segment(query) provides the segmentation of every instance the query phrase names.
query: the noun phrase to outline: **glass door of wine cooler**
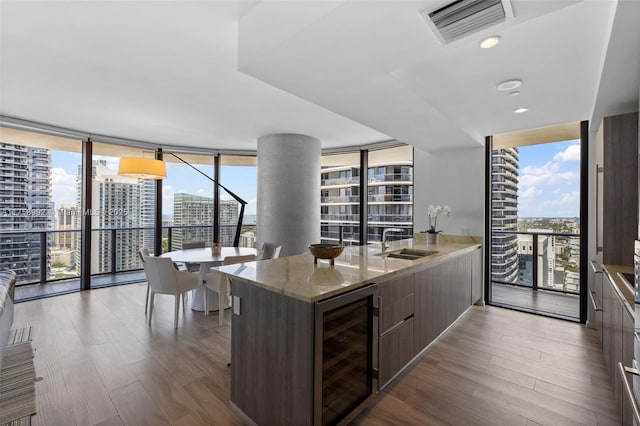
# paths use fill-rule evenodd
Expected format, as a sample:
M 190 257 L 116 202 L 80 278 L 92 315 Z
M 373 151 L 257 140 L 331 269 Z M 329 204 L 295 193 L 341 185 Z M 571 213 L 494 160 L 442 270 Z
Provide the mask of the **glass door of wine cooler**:
M 314 403 L 315 425 L 335 425 L 358 410 L 362 403 L 374 395 L 376 387 L 374 381 L 374 361 L 378 361 L 374 353 L 377 346 L 375 329 L 378 323 L 374 319 L 374 306 L 377 300 L 377 289 L 374 285 L 316 304 L 316 324 L 315 399 Z

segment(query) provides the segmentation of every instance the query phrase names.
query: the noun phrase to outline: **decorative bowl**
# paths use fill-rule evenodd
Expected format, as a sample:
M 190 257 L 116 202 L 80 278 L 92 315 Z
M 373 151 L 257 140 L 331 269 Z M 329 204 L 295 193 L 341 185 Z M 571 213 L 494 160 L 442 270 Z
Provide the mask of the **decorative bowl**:
M 330 259 L 330 264 L 334 266 L 334 259 L 340 255 L 344 249 L 344 246 L 340 244 L 312 244 L 308 246 L 310 252 L 314 257 L 314 264 L 317 264 L 317 259 Z

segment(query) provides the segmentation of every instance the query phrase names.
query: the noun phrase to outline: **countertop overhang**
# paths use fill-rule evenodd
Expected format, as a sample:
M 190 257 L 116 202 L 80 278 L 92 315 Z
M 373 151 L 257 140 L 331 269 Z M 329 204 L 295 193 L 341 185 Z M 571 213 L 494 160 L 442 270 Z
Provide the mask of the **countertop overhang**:
M 480 247 L 478 240 L 472 236 L 428 245 L 423 239 L 409 239 L 391 242 L 385 253 L 407 248 L 434 251 L 438 253 L 413 260 L 390 258 L 382 254 L 380 242 L 362 246 L 347 246 L 341 255 L 335 259 L 335 266 L 331 266 L 328 260 L 319 259 L 315 266 L 313 256 L 309 253 L 249 263 L 222 266 L 214 268 L 234 279 L 252 284 L 283 295 L 311 303 L 323 300 L 376 282 L 380 282 L 415 271 L 431 267 Z

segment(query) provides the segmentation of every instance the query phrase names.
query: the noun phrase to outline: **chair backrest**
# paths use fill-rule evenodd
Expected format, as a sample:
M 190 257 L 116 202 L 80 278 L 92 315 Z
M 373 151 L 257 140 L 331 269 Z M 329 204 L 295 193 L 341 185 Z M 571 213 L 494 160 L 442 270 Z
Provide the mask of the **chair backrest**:
M 145 258 L 150 256 L 148 249 L 143 247 L 138 252 L 139 257 L 143 265 L 145 262 Z
M 224 294 L 229 294 L 229 282 L 228 277 L 215 269 L 211 269 L 204 278 L 207 286 Z M 254 261 L 257 259 L 257 255 L 242 255 L 240 256 L 228 256 L 224 258 L 223 263 L 225 265 L 229 265 Z
M 155 291 L 160 292 L 172 293 L 177 291 L 176 269 L 174 267 L 172 260 L 168 258 L 150 256 L 145 258 L 144 268 L 150 285 Z
M 205 242 L 203 241 L 192 241 L 188 242 L 182 242 L 182 250 L 186 249 L 201 248 L 205 248 Z
M 275 243 L 264 242 L 263 252 L 261 256 L 261 260 L 271 259 L 276 258 L 278 258 L 281 250 L 282 246 Z
M 241 256 L 228 256 L 224 258 L 223 263 L 224 265 L 228 265 L 232 264 L 250 262 L 255 261 L 257 257 L 256 255 L 243 255 Z
M 264 247 L 264 242 L 256 240 L 253 245 L 253 248 L 257 249 L 262 251 Z

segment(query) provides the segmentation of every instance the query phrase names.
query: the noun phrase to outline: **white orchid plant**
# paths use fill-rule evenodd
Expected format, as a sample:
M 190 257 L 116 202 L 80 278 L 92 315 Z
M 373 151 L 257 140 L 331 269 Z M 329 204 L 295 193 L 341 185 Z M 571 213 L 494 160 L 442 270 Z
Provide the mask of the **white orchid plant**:
M 429 217 L 429 229 L 426 231 L 429 233 L 439 233 L 442 231 L 436 229 L 437 221 L 438 217 L 446 215 L 449 216 L 451 212 L 450 208 L 446 205 L 442 206 L 438 205 L 439 206 L 429 205 L 428 210 L 427 208 L 427 213 Z

